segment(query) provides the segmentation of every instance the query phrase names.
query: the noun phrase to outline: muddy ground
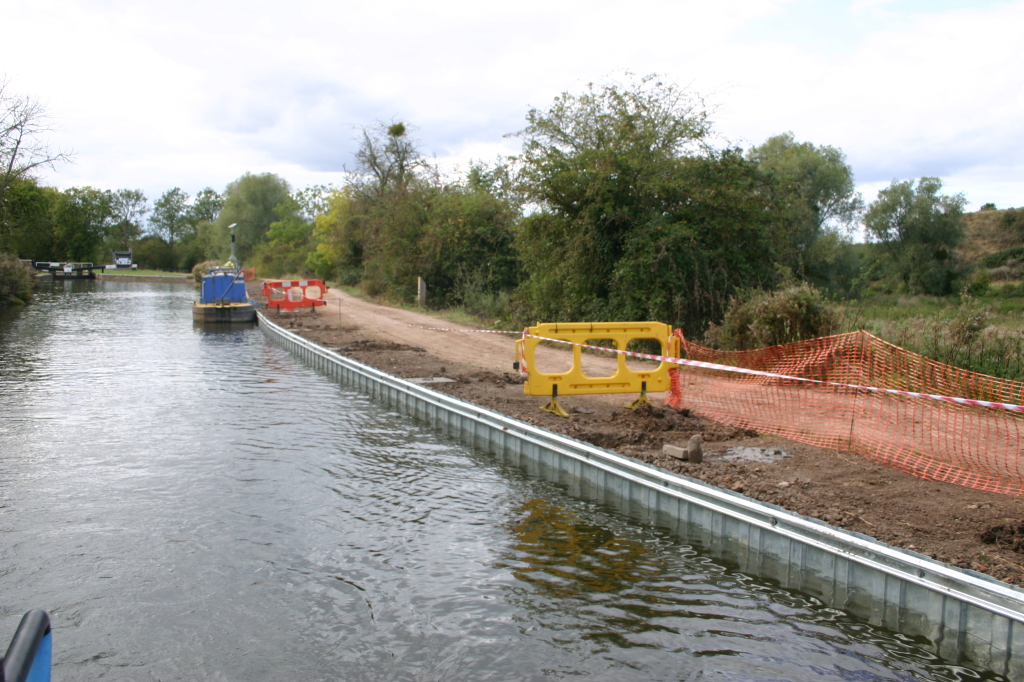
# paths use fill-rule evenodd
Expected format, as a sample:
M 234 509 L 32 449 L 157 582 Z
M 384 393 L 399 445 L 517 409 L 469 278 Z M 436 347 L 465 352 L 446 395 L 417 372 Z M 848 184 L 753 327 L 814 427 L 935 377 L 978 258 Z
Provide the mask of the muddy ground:
M 446 334 L 410 329 L 416 312 L 385 310 L 340 294 L 343 300 L 332 314 L 330 307 L 313 316 L 307 312 L 282 315 L 274 320 L 319 344 L 401 378 L 443 377 L 455 381 L 429 384 L 431 388 L 496 411 L 654 465 L 873 537 L 892 546 L 913 550 L 958 567 L 969 568 L 1024 587 L 1024 499 L 928 481 L 872 463 L 855 454 L 818 448 L 722 425 L 660 406 L 661 396 L 652 396 L 652 405 L 630 410 L 622 406 L 635 396 L 564 396 L 560 402 L 571 414 L 565 419 L 540 410 L 546 399 L 524 395 L 521 376 L 511 370 L 512 353 L 484 364 L 476 353 L 472 364 L 451 359 L 451 344 L 485 345 L 483 340 L 512 347 L 510 338 L 475 334 Z M 703 436 L 704 461 L 699 464 L 678 460 L 662 454 L 663 444 L 685 445 L 694 433 Z M 736 457 L 736 448 L 759 448 L 742 454 L 763 454 L 765 462 Z M 408 342 L 408 333 L 415 333 L 415 343 Z

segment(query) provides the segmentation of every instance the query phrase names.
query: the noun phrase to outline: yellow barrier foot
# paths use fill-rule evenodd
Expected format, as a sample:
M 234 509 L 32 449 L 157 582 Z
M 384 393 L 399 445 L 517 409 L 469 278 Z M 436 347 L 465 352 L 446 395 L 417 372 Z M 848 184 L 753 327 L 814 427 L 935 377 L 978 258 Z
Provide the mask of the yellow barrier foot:
M 642 406 L 640 405 L 650 404 L 650 403 L 645 394 L 641 394 L 637 399 L 628 404 L 624 406 L 627 409 L 632 409 Z
M 553 397 L 546 405 L 540 408 L 542 411 L 546 411 L 564 418 L 569 418 L 569 413 L 562 408 L 559 403 L 557 397 Z
M 641 382 L 641 392 L 639 398 L 624 406 L 627 409 L 632 409 L 642 406 L 640 405 L 650 404 L 647 398 L 646 393 L 647 386 L 646 382 Z
M 552 386 L 552 392 L 551 399 L 545 407 L 539 408 L 543 411 L 546 411 L 564 418 L 569 418 L 569 413 L 564 410 L 560 405 L 558 401 L 558 386 L 556 384 Z

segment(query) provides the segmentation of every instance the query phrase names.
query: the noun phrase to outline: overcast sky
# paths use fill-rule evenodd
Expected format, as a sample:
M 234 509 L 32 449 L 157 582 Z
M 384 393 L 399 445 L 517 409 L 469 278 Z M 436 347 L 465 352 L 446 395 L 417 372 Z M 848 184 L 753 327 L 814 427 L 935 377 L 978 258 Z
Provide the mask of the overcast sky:
M 313 183 L 340 183 L 344 167 L 351 167 L 358 129 L 374 122 L 400 120 L 413 125 L 422 149 L 445 164 L 464 166 L 469 159 L 490 161 L 518 150 L 517 139 L 504 137 L 521 129 L 529 107 L 546 108 L 558 94 L 628 72 L 657 74 L 702 95 L 714 108 L 712 119 L 721 138 L 745 148 L 788 130 L 799 140 L 843 149 L 867 202 L 893 179 L 939 176 L 949 192 L 964 192 L 972 210 L 989 201 L 1001 207 L 1024 206 L 1024 60 L 1021 53 L 1024 1 L 948 0 L 632 0 L 520 0 L 516 2 L 375 0 L 366 2 L 228 0 L 3 0 L 0 69 L 11 91 L 39 98 L 59 126 L 51 143 L 75 151 L 75 161 L 43 176 L 44 182 L 61 187 L 140 188 L 152 199 L 175 185 L 192 194 L 208 185 L 220 190 L 245 172 L 277 172 L 297 189 Z

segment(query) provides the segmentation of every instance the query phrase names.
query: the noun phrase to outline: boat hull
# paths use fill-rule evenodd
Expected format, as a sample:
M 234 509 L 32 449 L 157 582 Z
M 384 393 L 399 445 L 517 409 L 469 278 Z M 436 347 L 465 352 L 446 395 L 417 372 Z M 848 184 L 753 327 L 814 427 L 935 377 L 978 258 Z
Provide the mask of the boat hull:
M 256 318 L 256 306 L 251 303 L 237 303 L 215 304 L 193 303 L 193 322 L 210 323 L 241 323 L 254 322 Z

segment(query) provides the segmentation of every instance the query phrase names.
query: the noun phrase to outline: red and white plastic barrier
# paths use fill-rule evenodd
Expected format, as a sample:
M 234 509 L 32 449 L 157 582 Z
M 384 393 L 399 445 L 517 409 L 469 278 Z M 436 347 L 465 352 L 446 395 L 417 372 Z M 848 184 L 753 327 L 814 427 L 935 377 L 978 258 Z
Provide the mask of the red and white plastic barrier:
M 268 309 L 293 310 L 306 307 L 310 308 L 326 305 L 324 297 L 328 288 L 321 280 L 268 280 L 263 283 L 262 294 L 266 298 Z

